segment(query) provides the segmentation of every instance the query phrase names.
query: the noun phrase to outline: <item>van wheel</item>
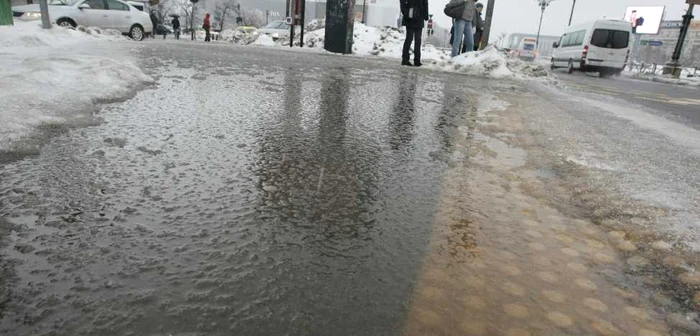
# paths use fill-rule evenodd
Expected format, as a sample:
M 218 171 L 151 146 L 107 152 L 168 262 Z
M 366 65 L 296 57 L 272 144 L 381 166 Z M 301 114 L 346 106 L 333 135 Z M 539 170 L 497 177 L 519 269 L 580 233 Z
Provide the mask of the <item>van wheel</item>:
M 552 70 L 554 70 L 558 67 L 555 66 L 554 59 L 551 60 L 550 69 Z
M 574 67 L 573 60 L 569 60 L 568 65 L 567 71 L 570 75 L 571 74 L 574 72 Z
M 608 70 L 601 70 L 598 77 L 607 79 L 612 77 L 614 73 Z

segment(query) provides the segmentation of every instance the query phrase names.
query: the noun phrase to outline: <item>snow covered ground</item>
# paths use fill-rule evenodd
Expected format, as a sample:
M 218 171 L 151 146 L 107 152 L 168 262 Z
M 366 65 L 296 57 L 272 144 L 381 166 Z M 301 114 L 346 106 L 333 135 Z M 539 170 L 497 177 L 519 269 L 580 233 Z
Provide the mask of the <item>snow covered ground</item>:
M 76 123 L 84 123 L 90 119 L 93 106 L 96 102 L 122 99 L 133 93 L 137 88 L 151 81 L 130 59 L 110 42 L 127 40 L 117 32 L 88 28 L 73 30 L 55 27 L 46 31 L 36 22 L 16 22 L 14 26 L 0 26 L 0 54 L 2 58 L 0 65 L 0 100 L 4 103 L 0 115 L 0 152 L 16 146 L 18 141 L 30 135 L 39 126 L 53 126 L 62 127 Z
M 453 59 L 449 50 L 439 49 L 432 45 L 426 43 L 422 49 L 422 60 L 426 67 L 437 70 L 463 73 L 478 76 L 494 78 L 516 78 L 549 77 L 547 67 L 542 65 L 509 58 L 494 48 L 488 48 L 483 51 L 465 54 Z M 355 23 L 354 32 L 353 54 L 362 57 L 379 57 L 395 59 L 401 59 L 405 34 L 393 27 L 375 27 L 367 26 L 361 23 Z M 223 40 L 238 44 L 249 45 L 276 46 L 280 47 L 289 45 L 289 39 L 282 39 L 274 41 L 267 36 L 256 33 L 246 34 L 230 30 L 222 33 Z M 308 30 L 305 34 L 304 41 L 305 46 L 319 52 L 324 52 L 324 39 L 325 35 L 324 24 L 322 20 L 314 20 L 308 26 Z M 299 47 L 300 39 L 296 36 L 294 44 Z

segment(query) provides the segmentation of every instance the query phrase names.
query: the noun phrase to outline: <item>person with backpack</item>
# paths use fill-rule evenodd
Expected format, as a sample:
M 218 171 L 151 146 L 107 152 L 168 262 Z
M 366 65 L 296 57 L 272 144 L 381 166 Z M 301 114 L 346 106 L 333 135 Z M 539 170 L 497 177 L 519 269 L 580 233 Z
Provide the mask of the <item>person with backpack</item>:
M 422 66 L 421 60 L 422 30 L 424 26 L 424 22 L 429 19 L 428 8 L 428 0 L 400 0 L 400 5 L 403 18 L 402 24 L 406 27 L 406 38 L 404 42 L 402 58 L 402 65 L 409 66 Z M 415 38 L 414 55 L 414 63 L 410 64 L 410 47 Z
M 203 21 L 203 28 L 205 31 L 205 42 L 211 42 L 211 38 L 210 29 L 211 28 L 210 15 L 209 13 L 206 13 L 205 17 Z
M 453 19 L 454 34 L 452 44 L 452 57 L 457 57 L 460 53 L 463 42 L 467 51 L 472 51 L 474 48 L 474 44 L 472 28 L 472 21 L 475 15 L 474 0 L 451 0 L 446 6 L 444 10 L 445 14 Z

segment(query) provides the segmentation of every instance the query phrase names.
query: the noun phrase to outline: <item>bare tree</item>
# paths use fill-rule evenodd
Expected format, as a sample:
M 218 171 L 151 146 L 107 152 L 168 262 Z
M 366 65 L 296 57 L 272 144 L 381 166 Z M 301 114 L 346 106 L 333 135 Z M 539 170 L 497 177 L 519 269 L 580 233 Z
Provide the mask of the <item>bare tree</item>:
M 242 9 L 239 14 L 242 19 L 242 24 L 246 26 L 260 27 L 264 25 L 265 21 L 265 14 L 261 10 L 253 9 Z
M 174 10 L 176 10 L 175 5 L 175 0 L 160 0 L 156 5 L 151 7 L 155 10 L 158 20 L 164 24 L 168 22 L 166 20 L 169 14 L 173 13 Z
M 236 0 L 224 0 L 217 3 L 214 12 L 213 11 L 214 20 L 219 23 L 219 29 L 223 31 L 227 17 L 238 12 L 240 8 L 240 6 Z
M 184 17 L 185 21 L 184 28 L 187 29 L 192 29 L 191 17 L 193 5 L 189 0 L 166 0 L 170 5 L 169 7 L 171 12 L 170 13 L 179 15 L 180 17 Z

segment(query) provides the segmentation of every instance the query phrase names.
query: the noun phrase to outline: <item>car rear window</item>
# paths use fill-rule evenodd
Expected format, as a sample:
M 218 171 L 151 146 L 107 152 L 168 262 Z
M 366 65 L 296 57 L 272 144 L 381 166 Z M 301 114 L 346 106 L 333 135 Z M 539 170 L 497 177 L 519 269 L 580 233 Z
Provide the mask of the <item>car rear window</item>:
M 527 51 L 531 51 L 535 49 L 535 45 L 533 44 L 525 44 L 523 47 L 523 49 Z
M 591 40 L 591 45 L 598 47 L 604 48 L 617 49 L 623 49 L 629 46 L 629 31 L 602 29 L 596 29 L 593 34 Z

